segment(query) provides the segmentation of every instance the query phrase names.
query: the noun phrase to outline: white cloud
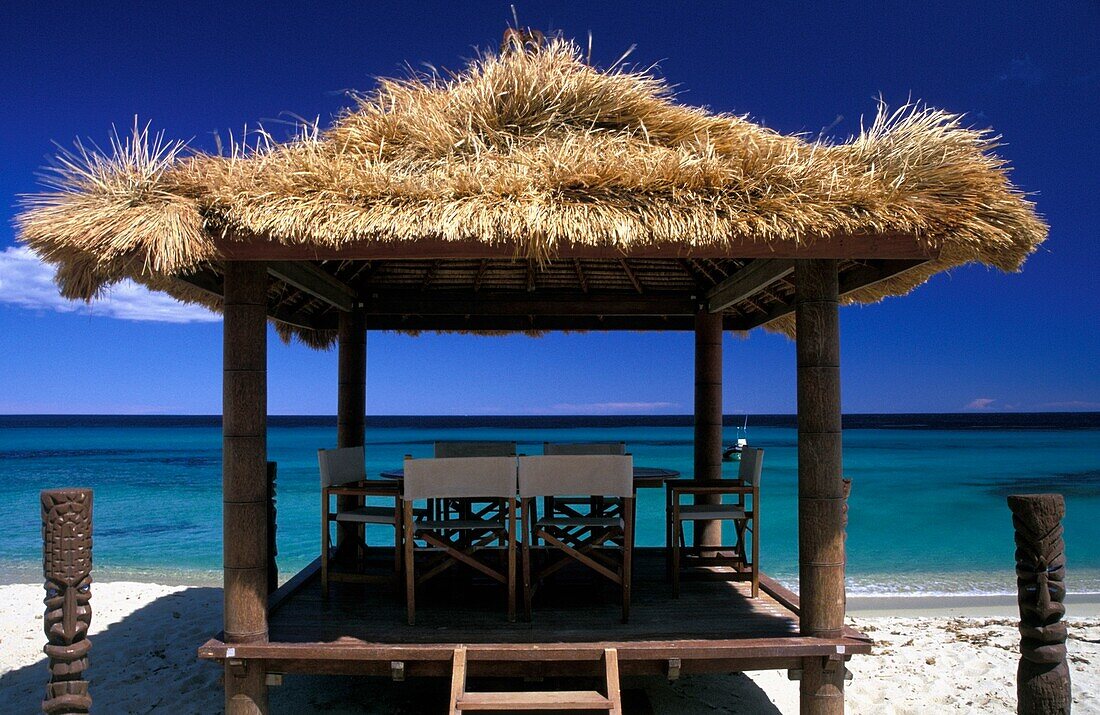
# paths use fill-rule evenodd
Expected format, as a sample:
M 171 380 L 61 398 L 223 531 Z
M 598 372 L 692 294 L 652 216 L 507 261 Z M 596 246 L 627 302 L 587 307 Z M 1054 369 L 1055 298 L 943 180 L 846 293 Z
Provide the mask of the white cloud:
M 657 401 L 653 402 L 611 402 L 589 403 L 559 403 L 552 406 L 552 411 L 572 414 L 605 414 L 628 413 L 646 413 L 679 407 L 679 403 Z
M 963 407 L 966 410 L 985 410 L 994 409 L 993 404 L 996 400 L 992 398 L 976 398 Z
M 221 316 L 199 306 L 185 305 L 165 294 L 153 292 L 128 280 L 113 286 L 104 297 L 90 303 L 68 300 L 60 295 L 54 281 L 54 269 L 40 260 L 27 247 L 9 247 L 0 252 L 0 303 L 34 310 L 65 313 L 76 313 L 128 320 L 176 323 L 209 322 L 221 321 Z

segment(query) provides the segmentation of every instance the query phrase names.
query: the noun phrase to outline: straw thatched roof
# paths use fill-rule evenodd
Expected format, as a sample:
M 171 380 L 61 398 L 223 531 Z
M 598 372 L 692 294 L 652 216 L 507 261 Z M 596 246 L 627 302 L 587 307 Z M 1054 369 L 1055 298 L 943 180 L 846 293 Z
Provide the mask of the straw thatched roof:
M 574 249 L 591 246 L 622 251 L 624 258 L 643 246 L 678 245 L 680 274 L 692 278 L 692 252 L 727 255 L 704 272 L 712 284 L 744 267 L 738 251 L 746 245 L 765 245 L 777 256 L 795 256 L 799 247 L 837 235 L 907 235 L 932 251 L 935 259 L 844 296 L 847 302 L 867 302 L 908 292 L 937 272 L 972 261 L 1014 272 L 1047 236 L 1031 202 L 1007 178 L 1007 164 L 993 153 L 996 137 L 964 127 L 959 116 L 921 107 L 880 114 L 858 136 L 839 144 L 779 134 L 745 119 L 678 104 L 665 83 L 647 72 L 593 69 L 572 42 L 553 40 L 540 47 L 482 56 L 457 75 L 382 81 L 326 130 L 309 129 L 284 144 L 236 145 L 222 155 L 194 153 L 141 132 L 103 152 L 80 149 L 60 157 L 48 191 L 28 197 L 18 221 L 19 238 L 58 269 L 58 285 L 66 297 L 90 299 L 113 282 L 128 278 L 188 301 L 218 306 L 217 292 L 179 279 L 218 272 L 229 245 L 254 241 L 329 251 L 360 247 L 367 262 L 372 248 L 419 241 L 477 243 L 509 250 L 522 271 L 536 263 L 539 275 L 525 286 L 528 292 Z M 320 346 L 328 339 L 323 327 L 285 321 L 282 328 Z M 364 265 L 346 262 L 319 264 L 335 275 L 358 275 Z M 628 264 L 620 261 L 638 294 L 648 286 Z M 482 282 L 487 265 L 475 261 L 464 268 Z M 273 300 L 293 301 L 282 288 L 273 288 Z M 792 329 L 778 316 L 771 327 Z

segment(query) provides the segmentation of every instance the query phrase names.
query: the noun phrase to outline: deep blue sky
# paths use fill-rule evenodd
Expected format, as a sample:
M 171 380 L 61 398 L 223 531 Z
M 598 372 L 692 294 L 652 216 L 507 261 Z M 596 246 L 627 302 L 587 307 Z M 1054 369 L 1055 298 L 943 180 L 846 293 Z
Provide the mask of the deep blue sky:
M 878 3 L 844 9 L 825 3 L 516 2 L 521 22 L 585 41 L 591 31 L 596 63 L 608 65 L 634 43 L 633 62 L 657 63 L 686 102 L 744 114 L 783 132 L 851 134 L 881 94 L 892 106 L 913 98 L 960 113 L 1003 134 L 1017 184 L 1033 192 L 1052 229 L 1051 238 L 1018 276 L 971 267 L 938 277 L 909 297 L 842 311 L 844 407 L 852 412 L 955 411 L 976 403 L 991 409 L 1100 409 L 1100 359 L 1096 198 L 1100 193 L 1096 123 L 1100 108 L 1100 7 L 1095 3 L 1038 4 Z M 494 46 L 511 15 L 508 2 L 417 3 L 405 2 L 239 5 L 231 3 L 42 3 L 0 11 L 0 253 L 15 243 L 10 219 L 18 193 L 36 190 L 36 173 L 56 141 L 68 145 L 77 135 L 104 142 L 113 123 L 125 128 L 138 115 L 171 138 L 192 139 L 196 147 L 213 149 L 213 134 L 292 114 L 326 119 L 347 103 L 342 90 L 370 88 L 374 76 L 402 73 L 404 63 L 456 68 L 479 47 Z M 525 339 L 369 334 L 368 411 L 372 414 L 576 413 L 613 411 L 690 413 L 692 397 L 692 337 L 685 334 L 593 334 Z M 0 412 L 132 412 L 219 413 L 221 324 L 135 321 L 14 303 L 0 269 Z M 793 344 L 758 331 L 747 339 L 726 338 L 725 411 L 790 412 L 795 406 Z M 335 408 L 335 355 L 282 344 L 271 337 L 270 407 L 273 413 L 333 413 Z

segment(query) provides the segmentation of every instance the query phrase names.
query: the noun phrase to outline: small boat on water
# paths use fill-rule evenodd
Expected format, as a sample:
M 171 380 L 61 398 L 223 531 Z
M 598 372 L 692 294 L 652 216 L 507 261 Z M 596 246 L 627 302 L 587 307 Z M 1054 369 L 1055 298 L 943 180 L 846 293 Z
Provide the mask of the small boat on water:
M 748 446 L 747 431 L 748 416 L 746 415 L 743 427 L 737 429 L 737 436 L 733 444 L 724 447 L 722 457 L 724 461 L 736 461 L 740 460 L 742 451 Z

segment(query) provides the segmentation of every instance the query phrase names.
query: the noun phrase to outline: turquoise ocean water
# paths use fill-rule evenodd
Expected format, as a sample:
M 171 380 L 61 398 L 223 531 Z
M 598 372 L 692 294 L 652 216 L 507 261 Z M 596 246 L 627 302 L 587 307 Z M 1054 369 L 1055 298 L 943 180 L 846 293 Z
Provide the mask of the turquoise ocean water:
M 929 415 L 846 417 L 844 439 L 845 473 L 852 479 L 848 547 L 849 591 L 856 594 L 1014 593 L 1012 529 L 1006 494 L 1057 490 L 1067 496 L 1066 538 L 1071 592 L 1100 592 L 1100 414 L 999 416 Z M 220 429 L 217 418 L 99 417 L 7 417 L 0 419 L 0 582 L 37 581 L 42 567 L 38 491 L 47 487 L 88 486 L 95 489 L 94 556 L 97 580 L 128 578 L 166 582 L 218 582 L 221 556 Z M 520 453 L 538 454 L 544 441 L 625 441 L 637 465 L 667 467 L 691 474 L 692 430 L 686 418 L 370 418 L 366 436 L 368 473 L 399 466 L 403 455 L 430 456 L 433 440 L 502 439 L 518 441 Z M 269 431 L 269 458 L 278 462 L 278 560 L 283 579 L 313 560 L 319 549 L 319 507 L 316 448 L 335 446 L 335 421 L 322 418 L 273 418 Z M 752 417 L 749 442 L 766 449 L 762 487 L 762 569 L 793 586 L 797 582 L 796 435 L 792 417 Z M 656 546 L 663 542 L 663 494 L 656 489 L 639 492 L 637 542 Z

